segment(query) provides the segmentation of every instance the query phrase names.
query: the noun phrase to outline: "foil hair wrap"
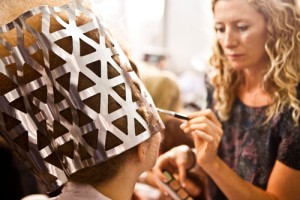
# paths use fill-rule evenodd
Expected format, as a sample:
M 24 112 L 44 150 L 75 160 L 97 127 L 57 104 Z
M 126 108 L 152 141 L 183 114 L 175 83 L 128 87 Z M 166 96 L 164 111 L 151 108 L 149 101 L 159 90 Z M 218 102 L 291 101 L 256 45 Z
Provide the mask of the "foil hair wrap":
M 0 46 L 6 53 L 0 57 L 0 128 L 1 134 L 14 150 L 29 164 L 48 192 L 52 192 L 68 181 L 68 177 L 81 169 L 96 165 L 133 147 L 146 140 L 162 129 L 163 125 L 155 109 L 152 99 L 131 67 L 127 58 L 103 24 L 102 20 L 75 0 L 68 4 L 57 7 L 42 6 L 31 10 L 23 14 L 13 21 L 0 28 Z M 15 43 L 3 35 L 15 35 Z

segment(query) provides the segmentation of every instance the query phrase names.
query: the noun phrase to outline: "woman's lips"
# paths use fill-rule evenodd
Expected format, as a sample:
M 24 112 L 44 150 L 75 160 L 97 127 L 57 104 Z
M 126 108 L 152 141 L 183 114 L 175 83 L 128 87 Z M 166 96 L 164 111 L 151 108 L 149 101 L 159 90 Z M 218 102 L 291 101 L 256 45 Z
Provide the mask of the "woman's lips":
M 243 56 L 242 54 L 227 54 L 227 57 L 231 59 L 237 59 Z

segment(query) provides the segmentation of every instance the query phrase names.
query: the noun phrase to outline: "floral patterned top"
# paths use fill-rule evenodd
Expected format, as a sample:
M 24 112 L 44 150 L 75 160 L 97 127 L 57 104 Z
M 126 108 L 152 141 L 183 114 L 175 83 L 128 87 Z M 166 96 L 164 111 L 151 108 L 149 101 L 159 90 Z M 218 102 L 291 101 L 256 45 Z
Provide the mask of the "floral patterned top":
M 266 189 L 269 177 L 276 160 L 281 162 L 293 169 L 300 170 L 300 125 L 296 127 L 294 125 L 291 111 L 287 110 L 274 118 L 268 124 L 263 124 L 266 118 L 265 114 L 267 107 L 251 107 L 247 106 L 237 99 L 234 104 L 231 116 L 229 120 L 222 124 L 224 133 L 219 149 L 219 157 L 242 178 L 263 189 Z M 211 180 L 209 187 L 210 192 L 209 196 L 214 200 L 220 200 L 227 199 L 225 196 Z M 300 87 L 298 87 L 298 99 L 300 99 Z

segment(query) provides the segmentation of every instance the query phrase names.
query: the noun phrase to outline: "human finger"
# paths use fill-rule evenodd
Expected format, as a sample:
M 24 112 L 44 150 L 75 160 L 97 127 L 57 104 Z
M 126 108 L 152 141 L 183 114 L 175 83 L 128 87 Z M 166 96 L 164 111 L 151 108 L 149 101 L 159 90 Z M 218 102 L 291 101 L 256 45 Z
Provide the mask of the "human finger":
M 202 191 L 202 185 L 197 184 L 192 180 L 189 178 L 187 178 L 185 182 L 185 186 L 184 187 L 189 194 L 194 197 L 199 196 L 200 196 L 200 195 Z
M 171 149 L 170 151 L 166 152 L 166 153 L 159 156 L 154 167 L 153 166 L 152 170 L 157 177 L 165 182 L 166 180 L 166 178 L 163 172 L 165 171 L 163 170 L 173 171 L 171 172 L 176 171 L 177 166 L 174 160 L 175 158 L 173 150 Z
M 192 132 L 193 135 L 197 135 L 198 138 L 196 140 L 193 141 L 197 141 L 198 139 L 199 138 L 200 138 L 205 141 L 207 142 L 211 142 L 215 139 L 210 135 L 209 135 L 206 133 L 199 130 L 196 130 Z M 193 138 L 195 139 L 195 137 Z
M 178 167 L 179 179 L 180 184 L 184 187 L 185 186 L 186 176 L 186 168 L 184 163 L 178 163 Z
M 219 132 L 223 131 L 222 130 L 221 128 L 216 126 L 213 122 L 207 119 L 208 120 L 198 119 L 200 120 L 195 119 L 194 121 L 188 122 L 180 126 L 181 129 L 186 133 L 191 133 L 197 130 L 202 132 L 198 134 L 200 135 L 209 142 L 210 141 L 212 141 L 214 135 L 215 136 L 217 133 L 219 136 Z
M 187 116 L 191 119 L 196 118 L 201 116 L 205 116 L 215 123 L 216 125 L 220 127 L 222 126 L 220 122 L 213 111 L 211 109 L 207 109 L 193 113 Z

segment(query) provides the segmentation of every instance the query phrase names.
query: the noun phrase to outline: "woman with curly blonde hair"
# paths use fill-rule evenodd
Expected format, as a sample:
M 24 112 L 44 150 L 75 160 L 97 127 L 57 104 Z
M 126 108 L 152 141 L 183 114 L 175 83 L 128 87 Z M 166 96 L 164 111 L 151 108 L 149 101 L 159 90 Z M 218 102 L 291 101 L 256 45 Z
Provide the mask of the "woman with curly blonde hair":
M 214 53 L 211 59 L 211 64 L 218 70 L 213 79 L 213 84 L 215 89 L 214 94 L 216 101 L 216 109 L 221 119 L 225 120 L 229 118 L 235 98 L 241 96 L 247 101 L 257 101 L 253 103 L 260 105 L 258 96 L 267 93 L 270 99 L 263 104 L 269 105 L 267 115 L 269 120 L 278 113 L 281 113 L 286 106 L 293 109 L 293 119 L 297 125 L 300 114 L 299 99 L 297 99 L 297 86 L 299 83 L 300 61 L 299 57 L 300 47 L 300 23 L 299 14 L 294 9 L 293 5 L 275 0 L 270 1 L 249 1 L 249 4 L 258 10 L 266 19 L 267 39 L 264 46 L 270 60 L 267 66 L 265 67 L 257 74 L 260 78 L 254 77 L 259 85 L 256 90 L 251 92 L 243 91 L 248 89 L 245 88 L 247 76 L 242 70 L 235 69 L 227 58 L 221 45 L 217 42 L 214 47 Z M 248 92 L 246 98 L 241 94 Z M 214 0 L 213 6 L 218 1 Z
M 160 157 L 154 170 L 158 175 L 162 177 L 161 169 L 168 169 L 179 172 L 180 179 L 183 184 L 186 180 L 185 172 L 196 162 L 206 173 L 210 179 L 208 186 L 209 192 L 209 199 L 299 199 L 300 193 L 300 78 L 300 13 L 295 0 L 213 0 L 212 5 L 214 16 L 216 36 L 216 41 L 211 59 L 211 63 L 216 69 L 211 81 L 214 89 L 210 93 L 212 97 L 209 103 L 210 108 L 190 115 L 190 120 L 180 126 L 184 132 L 193 134 L 195 148 L 192 152 L 187 146 L 178 146 Z

